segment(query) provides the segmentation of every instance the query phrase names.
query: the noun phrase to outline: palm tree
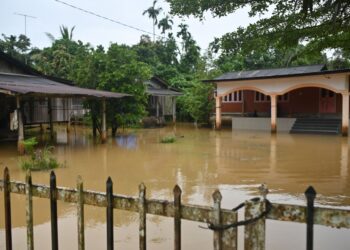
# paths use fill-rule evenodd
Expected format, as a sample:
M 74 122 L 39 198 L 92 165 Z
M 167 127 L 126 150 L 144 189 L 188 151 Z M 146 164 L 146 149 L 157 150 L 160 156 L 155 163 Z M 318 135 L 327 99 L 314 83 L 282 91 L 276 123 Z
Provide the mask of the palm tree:
M 158 24 L 158 28 L 159 28 L 163 31 L 160 33 L 165 34 L 166 29 L 167 30 L 170 30 L 171 29 L 173 24 L 173 20 L 167 15 L 162 19 L 160 20 Z
M 61 25 L 60 28 L 61 39 L 66 40 L 72 41 L 73 37 L 73 32 L 75 28 L 75 26 L 74 26 L 69 30 L 67 26 Z M 49 38 L 52 43 L 56 41 L 56 39 L 51 33 L 47 32 L 45 32 L 46 36 Z
M 158 22 L 157 16 L 161 13 L 162 9 L 160 6 L 160 8 L 156 8 L 156 6 L 157 0 L 154 0 L 153 3 L 153 5 L 143 12 L 143 15 L 148 14 L 149 18 L 153 19 L 153 41 L 155 41 L 155 27 Z

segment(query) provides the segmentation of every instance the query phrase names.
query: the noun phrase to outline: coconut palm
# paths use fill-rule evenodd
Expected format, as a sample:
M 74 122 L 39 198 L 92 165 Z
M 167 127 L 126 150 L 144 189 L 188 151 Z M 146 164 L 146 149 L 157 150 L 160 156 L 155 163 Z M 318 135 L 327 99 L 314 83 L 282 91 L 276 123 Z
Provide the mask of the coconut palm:
M 155 41 L 155 26 L 157 25 L 158 21 L 157 16 L 161 13 L 162 9 L 161 7 L 157 8 L 156 7 L 157 0 L 154 0 L 153 3 L 153 5 L 143 12 L 143 15 L 148 14 L 148 17 L 152 19 L 153 19 L 153 41 Z
M 61 39 L 66 40 L 72 41 L 73 39 L 73 32 L 75 28 L 75 26 L 73 26 L 69 31 L 69 28 L 67 26 L 61 25 L 60 28 Z M 45 32 L 46 36 L 49 38 L 52 43 L 55 42 L 56 38 L 51 33 L 47 32 Z

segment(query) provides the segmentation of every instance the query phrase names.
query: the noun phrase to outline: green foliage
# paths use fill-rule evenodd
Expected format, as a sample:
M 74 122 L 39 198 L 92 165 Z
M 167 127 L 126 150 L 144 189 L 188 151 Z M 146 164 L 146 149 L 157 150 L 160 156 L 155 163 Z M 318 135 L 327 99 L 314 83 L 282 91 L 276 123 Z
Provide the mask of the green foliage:
M 212 98 L 213 92 L 213 86 L 209 84 L 205 84 L 198 82 L 194 82 L 191 87 L 185 89 L 184 95 L 179 98 L 179 104 L 183 106 L 185 112 L 187 112 L 193 119 L 196 125 L 199 122 L 204 122 L 209 123 L 209 118 L 210 112 L 213 111 L 214 106 L 213 97 Z
M 201 1 L 193 0 L 166 0 L 170 3 L 171 9 L 171 13 L 176 15 L 185 16 L 193 15 L 201 19 L 203 18 L 205 12 L 210 11 L 212 15 L 220 17 L 231 14 L 244 7 L 248 7 L 250 17 L 258 16 L 260 20 L 249 25 L 245 28 L 240 27 L 236 30 L 226 34 L 214 42 L 216 49 L 245 56 L 258 50 L 265 51 L 272 49 L 283 50 L 294 49 L 301 45 L 306 46 L 302 53 L 319 53 L 327 49 L 341 49 L 348 52 L 350 49 L 348 42 L 350 38 L 350 8 L 349 1 L 341 0 L 325 0 L 321 1 L 311 0 L 291 1 L 269 0 L 271 1 L 249 0 L 237 1 L 233 0 L 225 1 L 219 1 L 205 0 Z
M 38 143 L 37 139 L 34 137 L 27 139 L 23 141 L 23 145 L 26 153 L 28 154 L 32 154 L 34 153 L 34 149 L 35 147 Z
M 0 39 L 0 51 L 2 51 L 23 62 L 26 62 L 28 59 L 28 54 L 27 54 L 30 49 L 30 39 L 24 35 L 19 35 L 18 37 L 14 35 L 7 36 L 4 34 L 2 34 L 3 39 Z
M 21 158 L 19 163 L 22 170 L 27 170 L 29 169 L 34 171 L 45 170 L 53 169 L 59 167 L 59 164 L 56 159 L 53 155 L 52 153 L 53 147 L 49 147 L 47 146 L 42 149 L 38 149 L 32 152 L 30 156 Z
M 169 135 L 162 137 L 160 141 L 162 143 L 166 144 L 170 143 L 174 143 L 176 140 L 175 136 L 173 135 Z

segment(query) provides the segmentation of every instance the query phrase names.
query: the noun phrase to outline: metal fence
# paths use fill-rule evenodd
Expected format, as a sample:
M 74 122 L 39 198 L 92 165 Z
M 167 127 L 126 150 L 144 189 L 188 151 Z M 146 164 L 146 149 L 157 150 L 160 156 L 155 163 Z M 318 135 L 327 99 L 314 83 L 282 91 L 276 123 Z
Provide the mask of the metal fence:
M 174 201 L 151 199 L 146 199 L 146 188 L 144 184 L 139 184 L 139 197 L 131 197 L 113 194 L 113 183 L 110 177 L 106 183 L 106 193 L 84 190 L 82 178 L 78 177 L 76 189 L 56 186 L 56 177 L 53 171 L 50 175 L 50 186 L 32 184 L 31 174 L 27 171 L 26 182 L 11 181 L 8 169 L 4 168 L 4 179 L 0 181 L 0 189 L 4 194 L 6 249 L 12 250 L 11 219 L 11 193 L 26 195 L 27 250 L 34 250 L 33 231 L 33 214 L 32 197 L 37 197 L 50 199 L 51 221 L 51 244 L 53 250 L 59 249 L 57 215 L 57 200 L 76 204 L 77 210 L 77 216 L 78 250 L 85 250 L 84 225 L 84 204 L 106 208 L 107 250 L 114 250 L 113 220 L 113 209 L 120 209 L 139 213 L 139 249 L 146 250 L 146 215 L 150 214 L 174 218 L 174 249 L 181 250 L 181 219 L 206 223 L 213 231 L 213 246 L 215 250 L 237 249 L 237 226 L 244 225 L 244 248 L 248 250 L 253 249 L 265 249 L 265 227 L 266 219 L 304 223 L 307 225 L 307 244 L 306 249 L 311 250 L 313 246 L 313 225 L 315 224 L 339 228 L 350 228 L 350 210 L 314 207 L 315 191 L 311 186 L 305 191 L 307 206 L 292 205 L 269 203 L 265 198 L 268 191 L 262 190 L 263 199 L 255 199 L 247 201 L 236 209 L 230 210 L 221 208 L 222 197 L 218 189 L 213 194 L 213 207 L 181 204 L 181 188 L 176 185 L 173 190 Z M 245 205 L 245 221 L 238 221 L 237 209 Z

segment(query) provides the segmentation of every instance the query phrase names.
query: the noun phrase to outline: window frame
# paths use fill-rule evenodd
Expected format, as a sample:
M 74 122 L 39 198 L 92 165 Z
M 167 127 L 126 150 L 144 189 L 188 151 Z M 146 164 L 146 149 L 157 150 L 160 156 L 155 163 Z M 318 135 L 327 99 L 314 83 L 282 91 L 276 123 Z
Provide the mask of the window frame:
M 228 95 L 223 96 L 222 101 L 224 103 L 242 103 L 244 99 L 243 90 L 239 90 L 228 94 Z M 236 94 L 236 98 L 234 98 L 235 96 Z

